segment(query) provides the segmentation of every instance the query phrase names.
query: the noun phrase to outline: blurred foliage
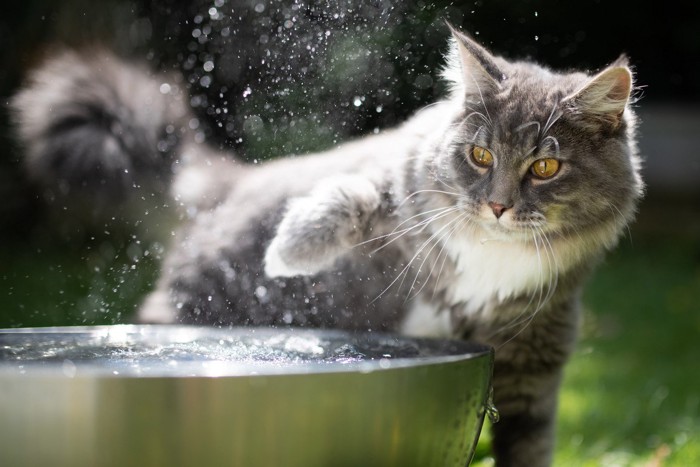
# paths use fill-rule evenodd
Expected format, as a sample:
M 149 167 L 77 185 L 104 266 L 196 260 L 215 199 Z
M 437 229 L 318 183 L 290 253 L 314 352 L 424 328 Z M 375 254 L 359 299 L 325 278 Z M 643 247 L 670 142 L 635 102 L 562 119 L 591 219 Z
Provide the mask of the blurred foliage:
M 0 98 L 6 102 L 15 91 L 23 75 L 55 46 L 92 47 L 101 44 L 135 60 L 149 60 L 153 68 L 184 74 L 188 86 L 199 132 L 212 144 L 233 150 L 242 158 L 253 161 L 323 149 L 348 138 L 397 124 L 422 106 L 444 94 L 444 86 L 439 77 L 448 36 L 446 20 L 468 32 L 496 52 L 511 58 L 532 58 L 555 68 L 599 69 L 623 52 L 630 54 L 645 94 L 657 98 L 697 101 L 700 95 L 696 82 L 698 61 L 681 59 L 700 53 L 700 40 L 694 29 L 700 3 L 677 8 L 641 8 L 633 2 L 531 0 L 519 2 L 504 0 L 458 2 L 442 0 L 409 2 L 344 0 L 333 2 L 318 0 L 74 0 L 61 1 L 29 0 L 4 6 L 0 24 L 3 65 L 0 69 Z M 17 149 L 8 133 L 8 115 L 5 107 L 0 108 L 0 214 L 0 235 L 25 235 L 43 215 L 39 197 L 24 179 Z M 652 24 L 674 25 L 658 35 Z
M 147 291 L 151 289 L 156 279 L 158 262 L 163 248 L 158 244 L 145 247 L 137 240 L 127 244 L 105 240 L 88 242 L 79 248 L 60 249 L 54 244 L 37 244 L 25 249 L 0 249 L 0 260 L 4 266 L 0 274 L 0 327 L 22 327 L 111 324 L 130 322 L 133 313 Z

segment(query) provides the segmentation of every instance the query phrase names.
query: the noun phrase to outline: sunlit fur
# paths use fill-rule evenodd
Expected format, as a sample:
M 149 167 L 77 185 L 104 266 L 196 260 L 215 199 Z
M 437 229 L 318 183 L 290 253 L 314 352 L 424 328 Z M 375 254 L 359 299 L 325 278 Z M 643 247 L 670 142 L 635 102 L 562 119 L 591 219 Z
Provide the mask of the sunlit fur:
M 402 126 L 319 153 L 248 167 L 197 142 L 186 127 L 187 116 L 165 98 L 156 80 L 102 52 L 100 60 L 71 53 L 58 55 L 32 74 L 25 89 L 12 102 L 27 152 L 27 166 L 36 180 L 93 198 L 116 169 L 129 168 L 129 176 L 120 175 L 114 193 L 129 196 L 128 184 L 155 175 L 163 182 L 175 178 L 170 194 L 183 209 L 183 225 L 173 239 L 156 288 L 138 314 L 142 320 L 217 325 L 289 325 L 389 331 L 479 340 L 495 347 L 494 392 L 501 419 L 493 428 L 496 465 L 546 466 L 551 460 L 557 393 L 562 368 L 576 341 L 581 286 L 605 250 L 614 246 L 632 218 L 642 187 L 635 137 L 636 120 L 631 105 L 632 75 L 625 60 L 619 60 L 597 74 L 557 73 L 529 62 L 512 62 L 494 56 L 464 34 L 453 30 L 452 48 L 443 75 L 453 84 L 446 99 L 421 110 Z M 542 180 L 529 172 L 534 161 L 553 158 L 561 164 L 555 175 Z M 477 164 L 470 156 L 475 145 L 487 149 L 494 160 L 491 165 Z M 164 135 L 169 144 L 160 144 L 153 135 Z M 141 92 L 125 92 L 130 82 Z

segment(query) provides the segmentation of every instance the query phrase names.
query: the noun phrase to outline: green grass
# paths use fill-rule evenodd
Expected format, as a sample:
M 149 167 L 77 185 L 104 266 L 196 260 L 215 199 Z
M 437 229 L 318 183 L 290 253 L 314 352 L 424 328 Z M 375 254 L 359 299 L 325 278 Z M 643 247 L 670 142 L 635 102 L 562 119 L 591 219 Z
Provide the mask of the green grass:
M 681 466 L 700 465 L 700 319 L 700 242 L 691 239 L 670 241 L 665 237 L 655 235 L 632 243 L 627 241 L 602 264 L 586 289 L 584 323 L 578 348 L 566 369 L 560 401 L 555 466 Z M 489 437 L 483 435 L 474 465 L 483 467 L 494 463 L 488 454 Z
M 697 241 L 669 241 L 657 237 L 632 246 L 626 245 L 609 259 L 593 279 L 584 298 L 587 310 L 582 342 L 567 369 L 560 405 L 558 465 L 654 465 L 652 461 L 663 461 L 663 465 L 700 465 L 700 343 L 697 339 L 700 335 L 700 246 Z
M 586 289 L 584 324 L 578 349 L 567 368 L 561 397 L 555 465 L 576 466 L 677 466 L 700 465 L 700 327 L 700 242 L 691 236 L 670 241 L 664 234 L 638 235 L 634 233 L 634 244 L 627 240 L 602 264 Z M 6 243 L 0 254 L 0 327 L 115 323 L 128 321 L 139 300 L 155 279 L 158 249 L 131 241 L 114 244 L 103 241 L 77 248 L 66 248 L 47 245 L 38 248 Z M 488 455 L 488 434 L 481 441 L 475 465 L 485 466 L 492 463 Z
M 0 252 L 0 327 L 18 327 L 113 324 L 129 322 L 143 295 L 151 288 L 157 273 L 157 259 L 163 248 L 158 245 L 142 246 L 140 242 L 110 241 L 101 240 L 78 247 L 45 244 L 28 248 L 22 245 L 4 243 L 4 248 Z

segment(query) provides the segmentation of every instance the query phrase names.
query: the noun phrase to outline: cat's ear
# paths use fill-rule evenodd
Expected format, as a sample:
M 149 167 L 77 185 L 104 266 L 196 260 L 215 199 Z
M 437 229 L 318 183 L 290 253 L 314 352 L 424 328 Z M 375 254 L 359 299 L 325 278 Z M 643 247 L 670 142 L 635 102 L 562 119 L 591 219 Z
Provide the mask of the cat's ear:
M 630 98 L 633 87 L 633 76 L 628 66 L 626 57 L 621 56 L 617 61 L 594 77 L 581 89 L 564 99 L 564 103 L 574 112 L 590 122 L 605 126 L 611 129 L 617 129 L 621 123 L 624 111 Z
M 444 76 L 453 83 L 455 87 L 467 94 L 474 94 L 478 95 L 491 90 L 498 90 L 501 82 L 505 79 L 504 73 L 499 69 L 493 56 L 484 48 L 467 35 L 456 29 L 451 25 L 447 23 L 452 35 L 447 67 L 444 71 Z
M 623 53 L 609 66 L 612 67 L 629 67 L 629 59 L 627 55 Z

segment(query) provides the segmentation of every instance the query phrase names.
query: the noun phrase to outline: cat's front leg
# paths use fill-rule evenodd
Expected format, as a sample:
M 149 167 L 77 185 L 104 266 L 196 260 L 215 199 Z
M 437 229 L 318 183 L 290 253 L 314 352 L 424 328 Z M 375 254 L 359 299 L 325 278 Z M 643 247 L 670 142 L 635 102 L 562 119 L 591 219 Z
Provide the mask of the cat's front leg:
M 551 465 L 555 441 L 554 436 L 558 396 L 563 368 L 573 348 L 576 339 L 578 311 L 567 306 L 552 312 L 546 316 L 540 315 L 526 328 L 513 338 L 493 343 L 496 349 L 496 358 L 494 370 L 494 402 L 500 414 L 500 420 L 492 426 L 493 438 L 493 448 L 497 467 L 543 467 Z
M 267 249 L 265 257 L 265 273 L 271 277 L 289 277 L 299 275 L 310 275 L 330 268 L 338 258 L 363 241 L 372 230 L 372 225 L 378 214 L 381 204 L 381 195 L 376 185 L 367 178 L 359 175 L 346 175 L 322 181 L 308 196 L 292 199 L 275 235 Z
M 512 374 L 507 378 L 500 376 L 497 363 L 494 378 L 495 407 L 499 410 L 499 421 L 492 426 L 493 438 L 493 448 L 497 467 L 545 467 L 551 465 L 554 445 L 554 434 L 557 400 L 560 378 L 560 371 L 554 371 L 533 375 L 518 375 Z M 513 390 L 513 386 L 518 387 L 518 390 Z M 504 383 L 512 387 L 504 387 Z

